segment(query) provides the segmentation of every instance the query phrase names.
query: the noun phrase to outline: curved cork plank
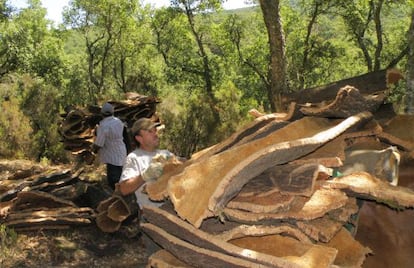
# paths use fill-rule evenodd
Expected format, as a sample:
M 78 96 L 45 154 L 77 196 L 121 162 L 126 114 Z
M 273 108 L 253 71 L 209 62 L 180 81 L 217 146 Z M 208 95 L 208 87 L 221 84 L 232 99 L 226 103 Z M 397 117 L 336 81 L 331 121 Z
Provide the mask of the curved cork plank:
M 194 268 L 191 266 L 183 262 L 166 250 L 160 250 L 152 254 L 148 259 L 148 267 L 167 268 Z
M 329 241 L 329 243 L 319 243 L 322 245 L 329 247 L 336 248 L 338 251 L 334 264 L 340 267 L 361 267 L 366 258 L 368 254 L 372 253 L 371 249 L 360 244 L 346 229 L 342 228 L 335 236 L 334 238 Z
M 219 152 L 224 151 L 233 146 L 245 138 L 251 135 L 256 133 L 266 126 L 270 123 L 275 121 L 279 122 L 274 114 L 266 115 L 257 118 L 238 131 L 234 133 L 229 137 L 223 141 L 219 143 L 200 151 L 193 154 L 190 161 L 195 161 L 207 158 Z
M 168 198 L 168 194 L 167 189 L 168 182 L 171 177 L 172 176 L 179 173 L 183 170 L 185 166 L 185 161 L 184 163 L 180 161 L 174 157 L 174 158 L 170 159 L 164 167 L 162 176 L 155 181 L 148 182 L 145 189 L 150 199 L 154 201 L 162 201 Z
M 319 107 L 304 107 L 299 110 L 306 116 L 317 116 L 335 118 L 346 118 L 349 116 L 365 111 L 373 112 L 377 110 L 379 106 L 384 102 L 385 94 L 362 96 L 359 92 L 359 90 L 351 86 L 345 86 L 339 90 L 336 97 L 333 102 L 323 106 Z
M 334 99 L 339 89 L 348 85 L 355 87 L 363 94 L 372 94 L 376 92 L 384 92 L 389 89 L 389 85 L 397 83 L 399 80 L 404 79 L 403 73 L 396 69 L 386 69 L 368 73 L 358 76 L 336 81 L 329 84 L 305 89 L 282 96 L 283 103 L 289 103 L 293 101 L 297 102 L 298 104 L 309 103 L 316 103 Z
M 350 198 L 345 206 L 338 209 L 332 211 L 328 213 L 322 217 L 309 221 L 298 221 L 295 223 L 298 229 L 299 229 L 309 237 L 316 241 L 325 242 L 329 242 L 340 230 L 343 226 L 345 224 L 352 221 L 351 216 L 356 213 L 357 213 L 359 209 L 356 203 L 356 198 Z
M 178 238 L 168 233 L 155 225 L 146 223 L 147 224 L 142 224 L 142 230 L 150 236 L 155 242 L 178 258 L 178 259 L 195 267 L 203 267 L 210 268 L 220 267 L 239 268 L 244 267 L 248 268 L 253 267 L 272 267 L 270 266 L 260 265 L 257 263 L 238 258 L 228 255 L 196 246 Z M 295 265 L 285 267 L 301 267 L 302 266 Z M 274 266 L 277 267 L 283 267 L 285 266 Z
M 198 228 L 201 224 L 202 220 L 215 215 L 219 215 L 229 200 L 234 197 L 247 182 L 269 168 L 273 166 L 291 161 L 313 151 L 328 141 L 334 138 L 356 124 L 371 118 L 372 114 L 368 112 L 353 116 L 341 122 L 320 118 L 306 117 L 296 121 L 277 131 L 263 138 L 235 147 L 186 167 L 182 173 L 172 177 L 169 181 L 167 190 L 177 212 L 179 216 L 188 221 Z
M 288 211 L 276 213 L 253 213 L 245 211 L 227 208 L 224 209 L 223 212 L 227 218 L 234 221 L 251 224 L 258 223 L 262 224 L 275 222 L 283 220 L 285 221 L 290 220 L 311 220 L 322 217 L 329 212 L 347 205 L 348 198 L 344 193 L 338 190 L 336 191 L 327 191 L 320 189 L 315 192 L 310 198 L 306 198 L 297 196 L 296 198 L 298 202 L 297 206 L 294 206 Z M 304 199 L 302 202 L 299 200 Z
M 399 186 L 394 186 L 385 181 L 381 180 L 366 172 L 356 172 L 349 175 L 332 179 L 324 182 L 323 187 L 334 189 L 339 189 L 351 195 L 365 199 L 375 200 L 376 202 L 383 203 L 391 207 L 400 209 L 409 208 L 414 208 L 414 191 L 410 188 Z
M 304 138 L 281 143 L 277 144 L 273 144 L 250 155 L 237 164 L 231 171 L 226 174 L 219 183 L 214 194 L 210 197 L 209 204 L 209 209 L 217 214 L 224 208 L 227 203 L 241 188 L 246 183 L 252 178 L 273 166 L 286 163 L 313 151 L 325 143 L 341 134 L 349 128 L 357 123 L 362 119 L 372 118 L 372 114 L 367 112 L 349 118 L 343 121 L 334 127 L 328 129 L 308 138 Z M 290 137 L 295 136 L 290 131 Z
M 294 196 L 290 195 L 282 195 L 279 191 L 271 192 L 266 195 L 255 194 L 251 195 L 240 196 L 238 195 L 230 201 L 228 202 L 227 207 L 234 209 L 239 209 L 256 213 L 268 213 L 275 212 L 284 211 L 288 210 L 291 204 L 294 200 Z
M 272 267 L 300 267 L 294 263 L 281 258 L 254 251 L 244 249 L 233 245 L 212 235 L 198 229 L 174 215 L 159 208 L 154 207 L 144 206 L 143 210 L 144 210 L 143 214 L 150 224 L 168 234 L 168 235 L 173 242 L 177 240 L 185 241 L 189 244 L 195 247 L 219 254 L 224 254 L 229 257 L 236 258 L 243 261 L 256 263 L 256 265 L 260 265 Z M 154 232 L 150 232 L 149 235 L 157 242 Z M 171 250 L 165 245 L 161 244 L 164 248 L 171 252 Z M 219 267 L 228 267 L 226 266 L 216 266 Z M 184 260 L 183 261 L 190 263 Z
M 262 236 L 250 236 L 239 238 L 229 241 L 231 243 L 240 247 L 249 249 L 271 255 L 286 258 L 305 267 L 313 268 L 326 267 L 331 267 L 336 257 L 338 250 L 334 248 L 326 246 L 327 245 L 307 244 L 303 243 L 291 237 L 279 235 L 266 235 Z
M 384 140 L 388 143 L 396 145 L 403 148 L 408 151 L 414 151 L 414 115 L 397 115 L 388 122 L 383 128 L 383 132 L 378 135 L 380 139 Z
M 245 237 L 249 236 L 251 237 L 258 236 L 273 235 L 277 234 L 282 235 L 286 235 L 292 237 L 301 242 L 307 244 L 311 244 L 312 240 L 305 234 L 298 229 L 287 224 L 283 224 L 279 225 L 240 225 L 236 227 L 231 229 L 215 235 L 215 236 L 221 240 L 227 241 Z

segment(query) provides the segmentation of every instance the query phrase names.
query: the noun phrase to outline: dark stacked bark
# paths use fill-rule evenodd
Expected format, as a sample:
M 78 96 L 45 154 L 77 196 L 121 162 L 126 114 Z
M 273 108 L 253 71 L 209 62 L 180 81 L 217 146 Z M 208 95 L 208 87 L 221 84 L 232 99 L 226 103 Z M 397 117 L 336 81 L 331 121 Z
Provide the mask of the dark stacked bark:
M 96 127 L 100 120 L 103 118 L 100 112 L 101 107 L 97 106 L 90 106 L 83 108 L 71 108 L 66 113 L 61 115 L 63 119 L 59 127 L 59 131 L 63 139 L 64 148 L 74 154 L 89 155 L 90 151 L 90 147 L 94 140 Z M 160 102 L 157 98 L 138 95 L 129 93 L 128 100 L 120 101 L 109 101 L 114 107 L 114 115 L 121 119 L 126 124 L 129 129 L 133 123 L 140 118 L 145 117 L 149 118 L 153 117 L 154 121 L 159 120 L 156 116 L 156 105 Z
M 95 209 L 99 202 L 111 195 L 96 184 L 85 182 L 81 178 L 82 169 L 74 173 L 68 169 L 64 170 L 60 169 L 40 171 L 36 174 L 31 174 L 25 171 L 32 169 L 32 166 L 21 167 L 19 174 L 28 174 L 17 178 L 14 176 L 2 180 L 2 184 L 4 188 L 0 192 L 0 223 L 17 230 L 50 229 L 55 229 L 68 228 L 72 226 L 86 225 L 93 224 L 95 220 Z M 13 163 L 8 162 L 8 165 L 13 165 Z

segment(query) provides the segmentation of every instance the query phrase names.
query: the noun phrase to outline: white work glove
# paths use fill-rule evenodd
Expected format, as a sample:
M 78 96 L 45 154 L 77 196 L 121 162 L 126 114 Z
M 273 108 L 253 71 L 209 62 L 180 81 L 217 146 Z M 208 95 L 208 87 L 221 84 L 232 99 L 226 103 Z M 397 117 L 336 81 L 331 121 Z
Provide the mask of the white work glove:
M 153 160 L 150 165 L 144 172 L 142 175 L 141 174 L 143 180 L 147 182 L 150 181 L 156 180 L 158 178 L 162 175 L 163 171 L 164 164 L 159 162 L 154 162 Z

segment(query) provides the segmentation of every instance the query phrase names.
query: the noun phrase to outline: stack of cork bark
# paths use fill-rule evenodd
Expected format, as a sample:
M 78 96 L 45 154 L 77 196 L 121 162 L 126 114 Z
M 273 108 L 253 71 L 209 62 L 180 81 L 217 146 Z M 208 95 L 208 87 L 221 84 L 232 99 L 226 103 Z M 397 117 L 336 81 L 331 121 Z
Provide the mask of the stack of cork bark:
M 72 173 L 70 169 L 62 169 L 62 167 L 50 168 L 43 167 L 39 165 L 34 165 L 30 162 L 24 163 L 21 161 L 0 161 L 0 174 L 2 178 L 0 188 L 0 224 L 18 230 L 59 229 L 69 228 L 73 226 L 82 226 L 94 224 L 95 220 L 95 208 L 100 201 L 111 195 L 99 189 L 95 184 L 87 182 L 81 178 L 82 169 Z M 17 171 L 7 176 L 8 171 L 15 169 Z M 89 199 L 94 201 L 90 202 L 84 202 Z
M 89 107 L 75 108 L 69 108 L 67 112 L 61 115 L 63 119 L 59 126 L 59 132 L 63 139 L 64 148 L 76 155 L 81 155 L 90 153 L 90 147 L 94 140 L 95 136 L 96 127 L 103 118 L 100 106 L 87 106 Z M 142 117 L 153 118 L 153 120 L 157 121 L 156 114 L 156 106 L 160 101 L 154 97 L 149 97 L 128 92 L 126 100 L 118 101 L 109 101 L 114 107 L 114 115 L 119 118 L 130 128 L 135 121 Z
M 387 118 L 380 115 L 390 107 L 384 103 L 391 73 L 384 71 L 375 76 L 384 78 L 382 83 L 377 82 L 375 91 L 362 93 L 351 83 L 336 90 L 333 98 L 320 103 L 291 103 L 288 113 L 262 115 L 256 111 L 256 119 L 224 141 L 193 155 L 190 160 L 171 169 L 155 182 L 148 184 L 146 190 L 152 200 L 165 202 L 161 207 L 144 207 L 143 214 L 147 221 L 141 227 L 162 249 L 151 256 L 148 265 L 154 267 L 360 267 L 371 250 L 354 239 L 360 200 L 372 200 L 393 208 L 404 209 L 414 207 L 414 192 L 407 188 L 393 185 L 398 174 L 399 157 L 413 157 L 414 147 L 414 137 L 405 133 L 414 133 L 414 116 L 392 114 Z M 375 172 L 368 169 L 356 170 L 342 174 L 349 152 L 358 149 L 375 149 L 382 153 L 398 149 L 399 154 L 391 153 L 385 162 L 377 161 Z

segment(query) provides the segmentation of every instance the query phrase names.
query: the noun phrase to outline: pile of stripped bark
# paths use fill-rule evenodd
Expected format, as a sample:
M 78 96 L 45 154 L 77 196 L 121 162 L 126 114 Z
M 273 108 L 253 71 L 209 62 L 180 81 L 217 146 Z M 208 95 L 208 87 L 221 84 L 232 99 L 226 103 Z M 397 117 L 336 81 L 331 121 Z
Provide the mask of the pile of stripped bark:
M 67 111 L 63 114 L 59 129 L 65 149 L 74 154 L 78 164 L 74 167 L 46 167 L 39 165 L 33 166 L 31 162 L 25 161 L 0 161 L 0 223 L 17 230 L 48 229 L 61 229 L 81 225 L 97 224 L 104 232 L 114 232 L 118 230 L 123 221 L 136 211 L 133 204 L 126 199 L 114 196 L 111 190 L 104 185 L 102 178 L 105 174 L 94 167 L 84 165 L 94 163 L 95 157 L 91 150 L 91 145 L 94 141 L 97 125 L 102 118 L 100 106 L 89 106 L 84 108 L 74 107 L 68 107 Z M 130 128 L 135 121 L 142 117 L 151 118 L 155 121 L 159 120 L 156 114 L 156 106 L 160 101 L 154 97 L 149 97 L 133 93 L 128 93 L 124 101 L 109 101 L 114 107 L 114 115 L 118 117 Z M 95 168 L 94 173 L 91 179 L 91 170 Z
M 388 86 L 396 73 L 392 71 L 382 71 L 350 81 L 337 89 L 338 84 L 312 90 L 301 103 L 292 100 L 301 100 L 301 94 L 286 96 L 291 102 L 288 113 L 263 115 L 255 111 L 256 119 L 224 141 L 197 153 L 190 160 L 178 166 L 175 162 L 160 179 L 147 185 L 146 190 L 152 200 L 165 202 L 161 207 L 143 207 L 143 215 L 148 223 L 142 224 L 142 230 L 163 248 L 150 257 L 149 266 L 156 267 L 360 267 L 371 250 L 354 239 L 357 223 L 360 200 L 372 200 L 396 209 L 414 208 L 414 192 L 407 188 L 398 186 L 398 167 L 401 157 L 413 157 L 414 147 L 414 116 L 396 115 L 384 101 L 388 93 Z M 377 81 L 375 89 L 363 87 L 367 81 Z M 364 81 L 360 86 L 349 82 Z M 329 95 L 324 91 L 329 87 Z
M 91 146 L 95 138 L 96 132 L 96 127 L 103 118 L 100 106 L 94 105 L 96 106 L 80 107 L 68 107 L 67 111 L 61 115 L 63 119 L 59 126 L 59 130 L 65 150 L 72 152 L 75 155 L 88 160 L 91 156 Z M 156 114 L 156 105 L 160 103 L 159 99 L 133 93 L 126 93 L 126 99 L 122 101 L 108 101 L 114 106 L 114 115 L 120 119 L 126 124 L 128 128 L 132 127 L 133 123 L 140 118 L 144 117 L 151 118 L 155 121 L 159 120 Z
M 29 161 L 16 160 L 14 161 L 4 160 L 0 162 L 0 174 L 1 178 L 0 185 L 0 223 L 15 230 L 64 229 L 74 226 L 81 226 L 94 224 L 95 216 L 95 208 L 100 201 L 106 199 L 111 194 L 104 191 L 96 184 L 87 182 L 81 175 L 82 169 L 75 173 L 68 167 L 65 169 L 60 166 L 54 167 L 35 165 Z
M 187 162 L 168 162 L 160 179 L 147 185 L 146 190 L 152 200 L 164 202 L 160 208 L 144 207 L 143 212 L 147 222 L 141 225 L 143 230 L 163 248 L 151 256 L 148 265 L 152 267 L 302 267 L 361 266 L 371 250 L 354 239 L 360 200 L 374 200 L 392 208 L 403 209 L 414 207 L 414 192 L 398 185 L 398 164 L 401 158 L 414 158 L 414 117 L 407 115 L 397 115 L 385 100 L 389 92 L 389 86 L 402 78 L 398 71 L 384 70 L 285 96 L 289 108 L 286 113 L 262 114 L 256 111 L 251 112 L 255 119 L 224 141 L 193 155 Z M 130 200 L 102 189 L 101 184 L 91 181 L 81 169 L 56 169 L 12 163 L 13 169 L 7 164 L 0 161 L 0 223 L 16 229 L 65 228 L 76 225 L 96 224 L 103 232 L 116 232 L 124 220 L 136 211 Z M 89 151 L 96 125 L 100 118 L 100 108 L 73 109 L 67 113 L 60 129 L 67 149 L 76 154 Z M 111 102 L 115 107 L 115 114 L 130 125 L 139 117 L 154 117 L 157 99 L 139 96 L 123 102 Z

